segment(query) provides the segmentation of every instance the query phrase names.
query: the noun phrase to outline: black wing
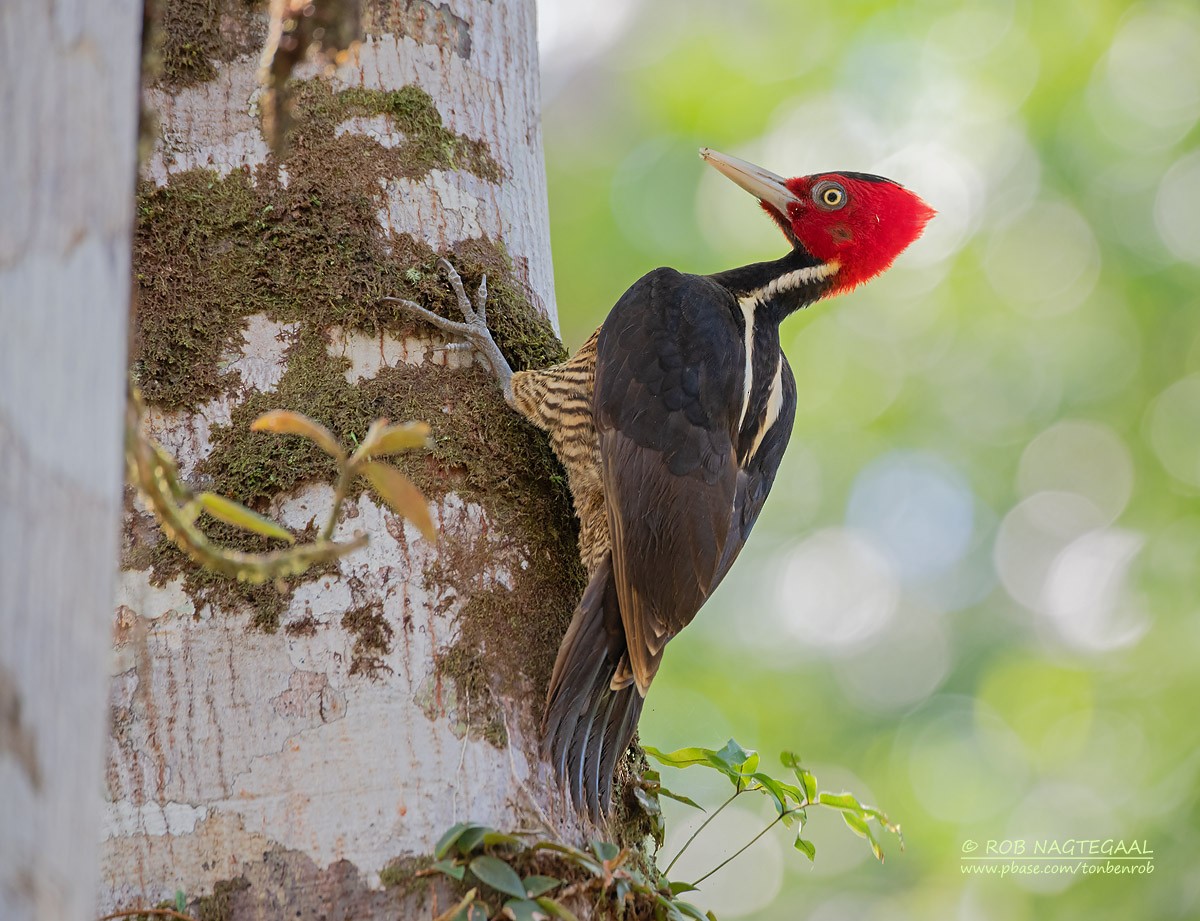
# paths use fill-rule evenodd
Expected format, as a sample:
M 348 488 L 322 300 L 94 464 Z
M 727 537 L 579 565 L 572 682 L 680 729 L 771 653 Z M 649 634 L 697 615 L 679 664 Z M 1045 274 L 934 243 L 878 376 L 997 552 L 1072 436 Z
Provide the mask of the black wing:
M 760 478 L 739 471 L 734 445 L 743 396 L 744 346 L 732 294 L 712 280 L 660 268 L 641 279 L 618 302 L 601 329 L 597 355 L 595 411 L 612 543 L 612 565 L 633 676 L 642 695 L 656 672 L 664 645 L 692 620 L 731 562 L 758 510 L 745 519 L 750 493 Z
M 754 454 L 748 460 L 738 476 L 733 517 L 738 539 L 727 540 L 724 554 L 710 589 L 714 591 L 727 573 L 746 541 L 761 511 L 772 486 L 793 428 L 796 404 L 796 388 L 794 376 L 786 359 L 781 356 L 781 373 L 782 397 L 780 410 L 776 420 L 764 435 Z

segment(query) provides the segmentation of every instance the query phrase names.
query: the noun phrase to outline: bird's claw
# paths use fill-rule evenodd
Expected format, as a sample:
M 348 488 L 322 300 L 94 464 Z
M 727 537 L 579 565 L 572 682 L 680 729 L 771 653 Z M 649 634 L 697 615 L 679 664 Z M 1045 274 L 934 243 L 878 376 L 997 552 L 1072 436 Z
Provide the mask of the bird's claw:
M 487 280 L 486 274 L 482 274 L 480 284 L 477 290 L 475 300 L 475 310 L 481 321 L 486 324 Z
M 467 296 L 461 277 L 454 267 L 445 258 L 440 258 L 438 262 L 439 267 L 449 282 L 457 300 L 459 309 L 468 325 L 486 327 L 487 317 L 486 311 L 487 289 L 487 276 L 483 273 L 480 283 L 473 300 Z
M 444 332 L 466 338 L 472 346 L 482 353 L 499 378 L 507 400 L 512 400 L 511 380 L 513 372 L 495 342 L 487 325 L 486 301 L 487 297 L 487 278 L 483 275 L 473 301 L 466 293 L 461 276 L 448 260 L 439 257 L 438 266 L 454 292 L 459 310 L 463 317 L 461 322 L 444 317 L 406 299 L 384 296 L 383 301 L 398 304 L 411 313 L 422 318 Z

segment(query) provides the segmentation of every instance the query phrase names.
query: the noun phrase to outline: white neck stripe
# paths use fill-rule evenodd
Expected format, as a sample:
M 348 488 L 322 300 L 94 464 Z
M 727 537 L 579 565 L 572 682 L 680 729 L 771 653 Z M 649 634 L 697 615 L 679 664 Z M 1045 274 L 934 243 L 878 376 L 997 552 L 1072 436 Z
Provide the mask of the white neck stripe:
M 743 381 L 743 403 L 738 425 L 739 433 L 745 421 L 753 386 L 753 352 L 756 308 L 778 295 L 793 290 L 802 285 L 824 280 L 837 272 L 841 266 L 837 260 L 796 270 L 773 279 L 770 283 L 739 298 L 738 303 L 743 313 L 745 328 L 745 363 Z
M 743 296 L 740 301 L 752 301 L 756 304 L 761 304 L 780 294 L 793 290 L 803 285 L 824 280 L 837 272 L 841 264 L 836 261 L 829 262 L 792 271 L 774 279 L 766 285 Z
M 743 402 L 738 424 L 739 433 L 748 410 L 753 381 L 753 348 L 755 308 L 758 302 L 752 297 L 747 296 L 740 299 L 739 304 L 743 312 L 745 328 L 744 338 L 745 342 L 745 360 L 743 384 Z

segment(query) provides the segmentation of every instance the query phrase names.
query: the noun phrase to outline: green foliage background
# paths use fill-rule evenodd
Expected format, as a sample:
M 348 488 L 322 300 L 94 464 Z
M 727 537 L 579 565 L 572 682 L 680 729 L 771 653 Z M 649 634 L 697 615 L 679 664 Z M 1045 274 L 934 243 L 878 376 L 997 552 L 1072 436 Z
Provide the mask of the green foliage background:
M 702 165 L 695 150 L 706 144 L 789 175 L 839 168 L 879 171 L 911 186 L 941 211 L 926 237 L 883 279 L 789 321 L 783 338 L 802 393 L 793 441 L 768 507 L 739 565 L 693 626 L 671 645 L 642 722 L 642 739 L 664 749 L 736 738 L 767 753 L 789 748 L 901 821 L 909 847 L 877 866 L 861 843 L 814 817 L 815 866 L 789 853 L 790 838 L 763 843 L 709 881 L 695 902 L 758 920 L 1188 918 L 1200 916 L 1197 722 L 1200 576 L 1200 274 L 1200 12 L 1195 4 L 1086 0 L 955 3 L 627 0 L 591 5 L 541 0 L 545 131 L 559 312 L 567 345 L 577 347 L 632 280 L 661 263 L 700 273 L 781 254 L 783 241 L 742 192 Z M 962 869 L 967 842 L 1056 840 L 1142 840 L 1155 852 L 1152 875 L 975 876 Z M 713 865 L 755 830 L 758 818 L 735 815 L 698 862 Z M 698 775 L 663 779 L 694 797 L 720 801 Z M 674 847 L 693 820 L 679 807 Z

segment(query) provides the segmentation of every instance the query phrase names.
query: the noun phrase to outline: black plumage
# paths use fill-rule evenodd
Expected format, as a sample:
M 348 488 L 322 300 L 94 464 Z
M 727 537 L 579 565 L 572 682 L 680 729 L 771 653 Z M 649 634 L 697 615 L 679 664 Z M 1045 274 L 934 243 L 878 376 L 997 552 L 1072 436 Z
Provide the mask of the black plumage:
M 594 572 L 559 653 L 546 704 L 544 750 L 578 806 L 596 814 L 607 807 L 615 764 L 630 744 L 646 691 L 659 666 L 665 644 L 688 625 L 728 571 L 746 541 L 772 485 L 791 432 L 796 400 L 794 378 L 779 345 L 778 323 L 791 312 L 822 295 L 827 284 L 820 265 L 800 250 L 784 258 L 712 276 L 687 275 L 664 267 L 641 278 L 619 300 L 600 329 L 595 349 L 592 407 L 608 528 L 608 552 Z

